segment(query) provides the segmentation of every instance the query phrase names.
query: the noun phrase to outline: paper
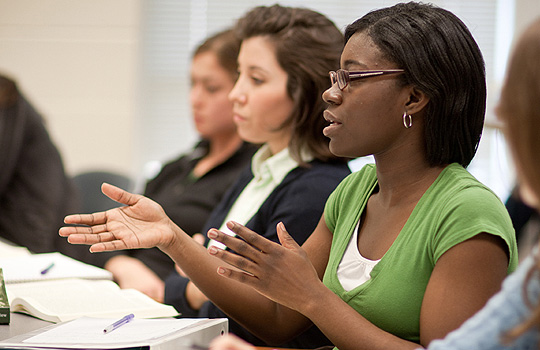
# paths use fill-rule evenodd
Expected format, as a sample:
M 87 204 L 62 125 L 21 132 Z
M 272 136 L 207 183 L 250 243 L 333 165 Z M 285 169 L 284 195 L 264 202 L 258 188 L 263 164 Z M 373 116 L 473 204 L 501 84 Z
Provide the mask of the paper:
M 27 256 L 31 254 L 31 253 L 28 249 L 24 247 L 18 246 L 0 237 L 0 257 L 5 258 L 10 257 L 23 256 Z
M 150 340 L 160 338 L 201 322 L 201 319 L 156 319 L 152 320 L 144 319 L 136 319 L 105 335 L 102 330 L 117 319 L 112 319 L 94 318 L 84 317 L 73 321 L 58 325 L 57 327 L 27 339 L 23 341 L 24 343 L 41 345 L 54 344 L 66 346 L 75 345 L 109 344 L 110 345 L 128 343 L 144 343 Z

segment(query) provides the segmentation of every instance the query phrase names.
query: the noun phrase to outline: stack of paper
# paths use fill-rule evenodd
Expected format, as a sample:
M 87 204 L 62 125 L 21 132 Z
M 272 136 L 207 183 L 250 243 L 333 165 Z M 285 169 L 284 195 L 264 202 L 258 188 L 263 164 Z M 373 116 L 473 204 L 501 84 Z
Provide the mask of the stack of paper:
M 0 349 L 118 349 L 179 350 L 206 347 L 213 338 L 228 333 L 228 319 L 179 319 L 145 320 L 136 319 L 124 325 L 109 333 L 104 333 L 103 329 L 111 323 L 111 319 L 91 318 L 84 317 L 73 321 L 59 324 L 45 329 L 14 337 L 0 342 Z

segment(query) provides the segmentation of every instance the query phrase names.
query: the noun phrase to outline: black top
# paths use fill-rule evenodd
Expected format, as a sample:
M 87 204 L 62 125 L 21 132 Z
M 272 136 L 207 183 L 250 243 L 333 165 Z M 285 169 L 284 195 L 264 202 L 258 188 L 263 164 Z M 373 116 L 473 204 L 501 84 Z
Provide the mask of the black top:
M 220 201 L 226 191 L 234 182 L 242 171 L 249 163 L 256 150 L 255 146 L 245 143 L 229 158 L 199 178 L 193 176 L 193 171 L 198 161 L 208 154 L 208 142 L 200 141 L 192 152 L 177 159 L 165 165 L 157 176 L 146 184 L 144 195 L 159 203 L 163 208 L 168 216 L 189 235 L 202 232 L 203 227 L 213 209 Z
M 232 185 L 239 175 L 248 165 L 257 147 L 244 142 L 239 149 L 229 158 L 199 178 L 194 177 L 192 173 L 198 161 L 208 153 L 208 141 L 200 141 L 191 153 L 185 155 L 165 165 L 157 176 L 147 183 L 144 195 L 152 199 L 161 205 L 170 219 L 190 235 L 203 232 L 203 226 L 214 208 L 218 204 L 228 188 Z M 156 273 L 162 280 L 174 270 L 174 263 L 171 258 L 157 248 L 150 249 L 125 251 L 119 254 L 127 254 L 140 260 Z
M 66 239 L 59 236 L 58 231 L 62 225 L 65 216 L 79 211 L 77 192 L 70 178 L 66 175 L 60 154 L 48 134 L 41 115 L 35 110 L 18 90 L 15 83 L 6 77 L 0 76 L 0 225 L 0 237 L 26 248 L 35 253 L 59 251 L 67 255 L 88 262 L 92 259 L 87 247 L 68 244 Z
M 276 231 L 276 226 L 281 220 L 290 234 L 298 244 L 303 244 L 316 227 L 322 215 L 327 198 L 343 178 L 351 173 L 346 163 L 325 163 L 318 161 L 312 161 L 309 168 L 297 167 L 291 171 L 266 199 L 257 212 L 246 225 L 250 229 L 275 242 L 279 242 Z M 198 312 L 190 308 L 185 298 L 185 289 L 189 280 L 174 273 L 166 279 L 165 296 L 165 303 L 172 305 L 186 317 L 228 317 L 218 307 L 211 302 L 206 302 Z M 314 348 L 331 344 L 314 326 L 298 337 L 284 344 L 267 344 L 254 336 L 230 318 L 229 323 L 229 331 L 258 346 L 279 345 L 283 347 L 304 348 Z M 253 177 L 250 167 L 243 173 L 235 184 L 227 193 L 219 205 L 214 211 L 206 225 L 204 231 L 221 226 L 232 206 L 242 191 Z

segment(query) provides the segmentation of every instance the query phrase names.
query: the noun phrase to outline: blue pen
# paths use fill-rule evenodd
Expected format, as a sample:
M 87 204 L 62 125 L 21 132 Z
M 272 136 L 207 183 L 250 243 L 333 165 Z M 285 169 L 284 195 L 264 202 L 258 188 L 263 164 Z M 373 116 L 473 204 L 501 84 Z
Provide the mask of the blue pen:
M 47 274 L 54 266 L 55 264 L 53 261 L 51 264 L 41 271 L 41 274 L 43 275 Z
M 134 319 L 134 314 L 130 314 L 125 316 L 124 317 L 110 325 L 106 327 L 103 331 L 105 334 L 110 332 L 129 322 Z

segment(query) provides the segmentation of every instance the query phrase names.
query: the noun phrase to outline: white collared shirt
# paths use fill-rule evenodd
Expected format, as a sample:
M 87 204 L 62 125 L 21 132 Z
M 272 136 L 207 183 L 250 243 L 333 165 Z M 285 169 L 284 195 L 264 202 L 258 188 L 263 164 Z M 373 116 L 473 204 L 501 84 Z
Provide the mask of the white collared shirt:
M 288 173 L 299 165 L 297 162 L 291 158 L 288 147 L 273 156 L 267 144 L 263 145 L 252 158 L 252 170 L 254 177 L 243 190 L 231 208 L 220 228 L 222 232 L 232 235 L 235 234 L 226 227 L 226 223 L 232 220 L 241 224 L 245 225 L 259 209 L 264 202 L 272 192 L 283 180 Z M 211 240 L 207 246 L 213 245 L 224 249 L 224 244 Z

